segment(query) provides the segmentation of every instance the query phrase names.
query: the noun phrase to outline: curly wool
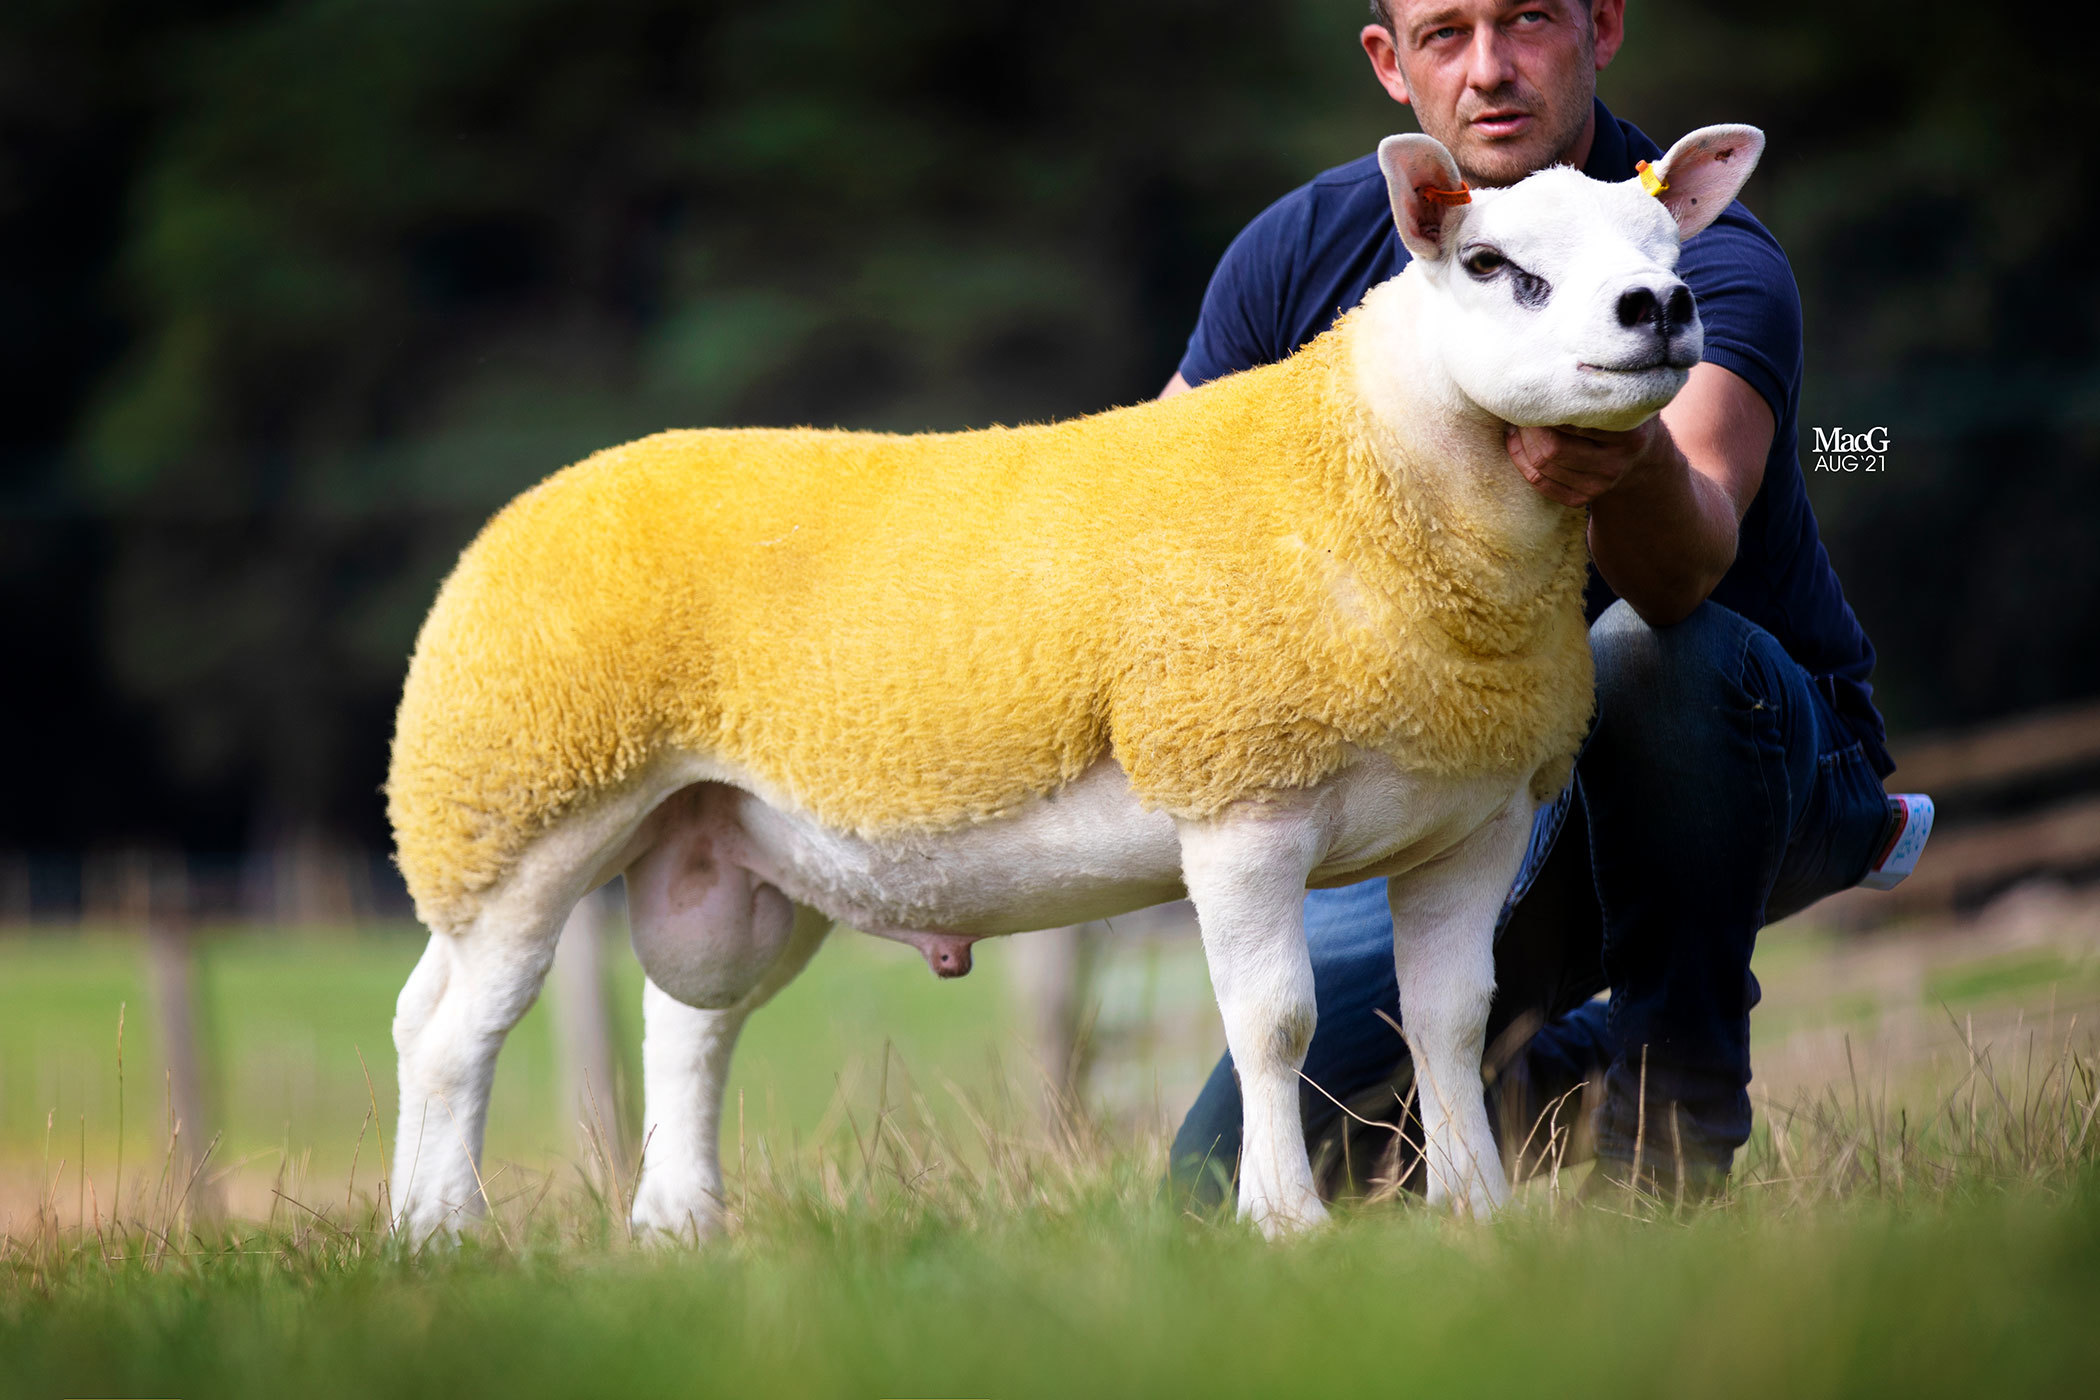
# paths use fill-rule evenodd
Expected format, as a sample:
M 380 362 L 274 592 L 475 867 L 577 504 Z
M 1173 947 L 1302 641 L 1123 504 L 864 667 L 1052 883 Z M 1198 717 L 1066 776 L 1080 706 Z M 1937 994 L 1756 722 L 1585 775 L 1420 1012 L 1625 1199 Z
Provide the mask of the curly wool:
M 1141 800 L 1185 819 L 1323 780 L 1360 749 L 1432 775 L 1526 770 L 1574 752 L 1590 711 L 1590 662 L 1579 610 L 1584 564 L 1580 514 L 1568 511 L 1541 589 L 1511 590 L 1512 562 L 1492 534 L 1440 507 L 1355 391 L 1351 316 L 1292 358 L 1168 399 L 1049 425 L 913 436 L 799 429 L 670 431 L 596 454 L 519 496 L 467 548 L 421 630 L 400 707 L 387 792 L 402 871 L 427 923 L 459 928 L 541 831 L 676 749 L 715 757 L 832 827 L 872 837 L 990 819 L 1057 788 L 1112 752 Z

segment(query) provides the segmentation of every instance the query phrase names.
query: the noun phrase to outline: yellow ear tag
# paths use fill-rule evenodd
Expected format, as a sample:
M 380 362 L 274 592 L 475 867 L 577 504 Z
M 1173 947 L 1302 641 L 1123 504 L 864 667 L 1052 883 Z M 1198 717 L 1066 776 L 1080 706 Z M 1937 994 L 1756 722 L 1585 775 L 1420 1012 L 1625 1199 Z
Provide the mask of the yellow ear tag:
M 1668 183 L 1653 169 L 1648 161 L 1640 160 L 1636 166 L 1639 180 L 1644 191 L 1651 196 L 1658 197 L 1669 188 Z

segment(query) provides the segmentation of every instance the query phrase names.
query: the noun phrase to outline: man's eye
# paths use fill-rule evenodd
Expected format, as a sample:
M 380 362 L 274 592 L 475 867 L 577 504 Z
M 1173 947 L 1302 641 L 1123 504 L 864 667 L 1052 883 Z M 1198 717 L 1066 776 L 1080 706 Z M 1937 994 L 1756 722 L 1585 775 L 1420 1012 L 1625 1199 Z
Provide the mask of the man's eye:
M 1442 42 L 1456 36 L 1460 32 L 1456 26 L 1445 26 L 1430 33 L 1427 37 L 1432 42 Z
M 1524 11 L 1516 17 L 1516 22 L 1522 24 L 1544 23 L 1549 21 L 1552 17 L 1547 12 L 1536 10 Z
M 1503 255 L 1491 249 L 1480 249 L 1473 252 L 1464 259 L 1464 266 L 1474 277 L 1485 278 L 1491 276 L 1505 265 L 1507 260 Z

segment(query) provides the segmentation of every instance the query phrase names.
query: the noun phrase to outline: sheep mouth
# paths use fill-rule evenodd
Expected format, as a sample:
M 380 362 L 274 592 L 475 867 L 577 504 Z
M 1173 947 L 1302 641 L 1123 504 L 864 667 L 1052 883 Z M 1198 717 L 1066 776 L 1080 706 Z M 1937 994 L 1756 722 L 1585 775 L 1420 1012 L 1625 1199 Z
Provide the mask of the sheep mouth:
M 1645 360 L 1609 364 L 1585 362 L 1578 362 L 1578 371 L 1585 373 L 1637 374 L 1652 373 L 1659 370 L 1686 370 L 1698 362 L 1696 358 L 1681 360 L 1666 354 L 1652 357 Z

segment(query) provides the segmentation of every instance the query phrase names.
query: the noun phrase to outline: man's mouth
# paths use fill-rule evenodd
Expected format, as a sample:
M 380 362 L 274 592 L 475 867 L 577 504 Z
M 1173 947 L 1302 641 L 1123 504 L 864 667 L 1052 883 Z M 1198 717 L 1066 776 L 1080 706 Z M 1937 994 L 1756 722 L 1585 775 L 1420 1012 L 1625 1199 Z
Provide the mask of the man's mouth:
M 1531 114 L 1520 109 L 1493 109 L 1471 119 L 1469 124 L 1473 129 L 1489 139 L 1503 139 L 1517 135 L 1528 129 L 1533 120 Z

